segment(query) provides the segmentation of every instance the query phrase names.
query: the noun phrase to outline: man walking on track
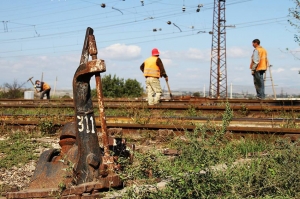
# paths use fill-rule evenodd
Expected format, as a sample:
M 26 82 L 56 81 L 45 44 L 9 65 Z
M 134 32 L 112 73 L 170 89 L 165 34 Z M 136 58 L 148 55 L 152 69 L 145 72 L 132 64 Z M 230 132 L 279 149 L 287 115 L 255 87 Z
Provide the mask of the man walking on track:
M 261 46 L 260 45 L 260 40 L 258 39 L 254 39 L 252 42 L 253 47 L 255 48 L 252 55 L 251 60 L 250 68 L 251 70 L 251 74 L 253 75 L 254 83 L 257 94 L 257 99 L 264 99 L 265 97 L 265 91 L 263 75 L 267 69 L 269 62 L 268 64 L 267 51 Z
M 36 80 L 35 82 L 35 86 L 34 87 L 36 88 L 40 88 L 40 91 L 38 92 L 42 92 L 40 98 L 40 99 L 44 99 L 43 98 L 46 93 L 47 99 L 50 99 L 50 93 L 51 87 L 45 82 L 41 82 L 40 80 Z
M 146 79 L 146 86 L 148 97 L 148 104 L 151 105 L 159 104 L 162 91 L 159 79 L 160 77 L 164 77 L 166 81 L 168 81 L 168 77 L 166 73 L 162 62 L 160 58 L 159 57 L 159 52 L 157 48 L 152 49 L 152 56 L 146 59 L 142 65 L 140 67 L 141 71 L 143 72 Z

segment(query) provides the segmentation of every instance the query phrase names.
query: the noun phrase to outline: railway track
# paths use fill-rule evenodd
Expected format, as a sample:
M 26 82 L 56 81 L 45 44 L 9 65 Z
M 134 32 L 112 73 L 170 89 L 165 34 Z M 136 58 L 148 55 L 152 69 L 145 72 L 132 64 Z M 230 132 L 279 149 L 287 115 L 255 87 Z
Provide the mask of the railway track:
M 205 117 L 192 117 L 170 116 L 153 116 L 146 118 L 139 118 L 119 116 L 106 116 L 106 121 L 113 123 L 129 123 L 142 122 L 151 124 L 152 123 L 170 123 L 172 120 L 176 123 L 182 123 L 189 124 L 193 123 L 198 124 L 210 122 L 208 123 L 222 123 L 222 117 L 211 118 Z M 36 122 L 43 121 L 48 121 L 52 120 L 53 121 L 58 120 L 66 122 L 74 120 L 74 115 L 69 114 L 63 115 L 62 114 L 58 115 L 48 115 L 50 114 L 45 115 L 15 114 L 2 114 L 0 117 L 0 124 L 5 122 L 12 123 L 15 121 L 26 121 L 31 122 L 38 121 Z M 236 126 L 263 126 L 280 127 L 281 124 L 288 123 L 293 123 L 300 126 L 300 119 L 282 118 L 233 118 L 230 123 Z M 99 115 L 95 115 L 96 119 L 99 118 Z M 142 121 L 138 120 L 140 119 L 145 119 Z
M 152 118 L 151 120 L 147 120 L 147 123 L 143 124 L 136 122 L 146 122 L 144 121 L 136 121 L 135 119 L 128 117 L 107 117 L 107 128 L 122 128 L 124 134 L 139 134 L 145 132 L 151 132 L 170 131 L 178 135 L 182 134 L 187 131 L 193 131 L 200 126 L 206 126 L 207 131 L 219 128 L 222 124 L 222 118 L 217 118 L 210 120 L 209 118 L 193 117 L 170 117 Z M 294 141 L 300 139 L 300 120 L 298 119 L 293 120 L 280 118 L 281 119 L 267 118 L 261 119 L 253 118 L 236 118 L 232 120 L 227 128 L 227 134 L 235 138 L 251 136 L 254 137 L 275 136 L 288 137 Z M 16 116 L 7 116 L 1 117 L 0 124 L 0 129 L 25 129 L 29 127 L 32 130 L 38 130 L 38 126 L 44 121 L 49 121 L 44 119 L 50 116 L 43 117 L 41 116 L 34 118 L 30 117 L 30 120 L 24 116 L 23 119 L 11 118 Z M 63 121 L 58 121 L 52 120 L 51 122 L 52 127 L 57 129 L 61 127 L 66 123 L 74 121 L 74 117 L 67 115 Z M 101 122 L 96 118 L 96 127 L 100 132 L 101 126 Z
M 185 104 L 179 104 L 168 105 L 163 103 L 158 105 L 151 106 L 147 106 L 146 103 L 140 104 L 129 104 L 123 103 L 119 104 L 111 103 L 106 103 L 105 106 L 106 109 L 119 109 L 121 108 L 126 109 L 131 108 L 140 109 L 163 110 L 167 110 L 184 111 L 190 109 L 205 111 L 213 112 L 224 111 L 225 109 L 225 104 L 219 105 L 211 105 Z M 290 106 L 264 105 L 266 104 L 255 105 L 241 104 L 243 105 L 230 104 L 230 108 L 235 111 L 251 111 L 258 112 L 256 111 L 273 112 L 285 111 L 290 112 L 300 112 L 300 106 L 296 105 L 296 106 Z M 0 104 L 0 113 L 4 111 L 3 109 L 13 108 L 16 109 L 20 108 L 29 109 L 42 109 L 40 108 L 47 109 L 74 109 L 73 104 L 53 104 L 50 103 L 46 104 Z M 97 104 L 95 102 L 94 107 L 97 107 Z
M 261 105 L 280 106 L 295 106 L 300 105 L 300 100 L 296 100 L 280 99 L 276 100 L 268 99 L 264 100 L 246 99 L 221 99 L 199 98 L 195 98 L 188 96 L 184 96 L 180 97 L 176 97 L 173 99 L 162 99 L 161 102 L 164 105 L 185 105 L 189 104 L 210 106 L 213 105 L 221 105 L 227 102 L 233 105 L 239 104 L 250 105 L 258 105 L 263 104 Z M 73 105 L 73 99 L 53 99 L 49 100 L 33 99 L 0 99 L 0 106 L 4 105 L 13 104 L 25 105 L 26 104 L 58 104 L 62 105 L 66 104 Z M 128 103 L 135 104 L 146 103 L 146 100 L 141 98 L 129 99 L 116 99 L 104 98 L 104 103 L 111 104 L 119 104 Z M 96 98 L 92 103 L 97 103 Z
M 107 116 L 106 121 L 109 128 L 122 128 L 124 133 L 138 133 L 141 131 L 157 131 L 161 129 L 170 130 L 178 134 L 188 131 L 193 131 L 198 125 L 219 126 L 223 123 L 221 117 L 204 117 L 192 117 L 188 117 L 181 114 L 171 117 L 163 116 L 161 113 L 168 111 L 173 111 L 181 113 L 190 109 L 197 111 L 212 113 L 217 112 L 221 114 L 225 111 L 226 100 L 220 100 L 205 98 L 199 98 L 195 99 L 191 98 L 187 99 L 186 98 L 171 100 L 163 99 L 160 105 L 152 106 L 148 106 L 146 101 L 142 99 L 129 100 L 127 99 L 105 99 L 105 105 L 106 111 L 121 109 L 128 111 L 130 109 L 135 111 L 131 113 L 131 117 L 115 116 Z M 295 140 L 300 136 L 299 131 L 300 121 L 297 115 L 300 111 L 299 100 L 253 100 L 235 99 L 233 100 L 228 100 L 231 109 L 236 113 L 240 113 L 244 116 L 251 113 L 260 113 L 257 116 L 263 115 L 264 118 L 253 118 L 249 117 L 233 119 L 226 130 L 236 136 L 255 135 L 271 135 L 288 136 Z M 0 100 L 0 127 L 4 128 L 22 128 L 29 126 L 36 127 L 44 121 L 51 121 L 53 126 L 59 127 L 68 122 L 74 121 L 74 115 L 72 112 L 74 108 L 73 99 L 63 100 L 27 100 L 19 99 L 17 100 Z M 9 109 L 44 110 L 47 114 L 29 114 L 7 113 L 12 111 Z M 70 114 L 59 113 L 55 114 L 47 113 L 52 109 L 66 109 L 71 110 Z M 293 114 L 292 119 L 280 118 L 283 113 Z M 147 115 L 141 114 L 141 109 L 148 111 L 154 111 Z M 97 128 L 101 128 L 99 120 L 96 121 Z M 93 101 L 94 107 L 98 106 L 97 101 Z

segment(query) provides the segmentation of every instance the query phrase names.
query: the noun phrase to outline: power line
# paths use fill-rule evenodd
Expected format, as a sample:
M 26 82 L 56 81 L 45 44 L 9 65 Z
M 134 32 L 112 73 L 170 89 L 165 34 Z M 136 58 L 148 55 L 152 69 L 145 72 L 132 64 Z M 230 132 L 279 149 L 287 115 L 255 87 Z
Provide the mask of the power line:
M 84 7 L 77 8 L 66 10 L 59 12 L 60 11 L 45 14 L 39 15 L 30 16 L 26 17 L 23 17 L 20 19 L 25 20 L 23 19 L 37 18 L 43 16 L 47 16 L 56 14 L 68 12 L 76 10 L 81 10 L 87 8 L 94 7 L 92 6 L 88 6 Z M 18 20 L 18 18 L 14 18 L 16 19 L 10 19 L 13 20 Z
M 158 39 L 152 39 L 136 42 L 128 43 L 125 45 L 131 45 L 145 43 L 156 41 L 167 40 L 172 39 L 186 37 L 195 36 L 198 34 L 191 33 L 191 34 L 175 36 L 173 37 L 166 37 Z M 45 53 L 36 53 L 34 54 L 24 55 L 8 56 L 2 57 L 4 56 L 0 56 L 0 59 L 3 58 L 22 57 L 31 56 L 41 55 L 45 55 Z M 78 52 L 78 49 L 74 50 L 60 51 L 50 52 L 53 54 L 61 53 L 66 52 Z M 107 47 L 109 46 L 96 46 L 98 47 L 98 51 Z M 81 47 L 83 45 L 81 44 L 76 44 L 77 47 L 77 45 Z M 49 49 L 51 49 L 50 46 Z M 172 34 L 174 34 L 173 32 Z M 75 46 L 74 44 L 73 46 Z
M 36 26 L 46 25 L 52 23 L 57 23 L 62 21 L 73 20 L 75 19 L 73 18 L 71 19 L 63 20 L 52 22 L 40 24 L 37 24 L 34 26 L 38 27 Z M 243 0 L 241 1 L 234 1 L 235 3 L 239 3 L 247 1 L 251 1 L 249 0 Z M 53 12 L 55 13 L 50 13 L 44 15 L 48 15 L 56 13 L 61 13 L 59 12 Z M 134 8 L 136 7 L 131 7 L 129 8 L 125 8 L 124 10 L 129 10 L 130 8 Z M 39 15 L 37 16 L 33 16 L 36 17 L 45 16 L 43 15 Z M 68 10 L 66 11 L 71 11 L 75 9 L 70 9 L 72 10 Z M 46 30 L 44 29 L 38 28 L 41 30 Z M 96 4 L 98 5 L 100 4 L 94 3 L 92 4 Z M 100 13 L 103 14 L 107 14 L 105 13 Z M 157 1 L 155 2 L 159 2 L 161 1 Z M 77 23 L 77 21 L 74 22 Z M 48 26 L 47 26 L 48 28 L 50 27 Z M 96 15 L 91 15 L 94 16 Z M 14 29 L 13 27 L 12 30 Z M 17 29 L 19 28 L 14 28 Z M 86 0 L 85 2 L 87 2 Z M 116 0 L 115 2 L 117 2 Z M 77 10 L 76 8 L 75 10 Z M 65 10 L 64 12 L 66 12 Z M 80 18 L 82 18 L 81 16 Z M 23 17 L 22 19 L 24 19 Z
M 76 46 L 80 44 L 73 44 L 71 45 L 65 45 L 57 46 L 45 47 L 37 48 L 22 50 L 17 50 L 1 52 L 0 53 L 5 53 L 20 52 L 36 50 L 53 49 L 61 48 L 65 47 Z M 141 38 L 153 37 L 153 35 L 150 35 L 146 36 L 144 35 L 140 37 L 135 37 L 120 39 L 116 39 L 105 41 L 99 41 L 102 43 L 112 42 L 123 41 L 125 40 L 126 41 L 134 39 L 135 40 Z M 133 42 L 129 44 L 133 44 L 144 43 L 149 42 L 154 40 L 145 40 L 147 41 L 137 42 Z M 174 38 L 181 37 L 181 36 L 177 36 L 177 37 L 164 38 L 160 39 L 154 39 L 157 40 L 161 40 Z M 6 57 L 1 56 L 1 58 L 10 57 L 18 57 L 16 56 L 4 56 Z M 173 33 L 165 33 L 167 34 L 158 35 L 160 36 L 164 35 L 175 34 Z M 257 24 L 260 25 L 265 25 L 263 24 Z M 198 32 L 199 30 L 198 28 L 198 30 L 196 29 Z M 202 31 L 204 30 L 200 30 L 200 32 Z M 63 52 L 67 52 L 69 51 L 65 51 Z M 186 35 L 182 36 L 182 38 L 183 37 Z M 196 34 L 191 34 L 194 35 Z M 185 32 L 187 32 L 186 30 Z M 189 36 L 191 36 L 190 34 Z M 128 43 L 127 45 L 129 45 Z
M 276 19 L 282 19 L 280 20 L 281 21 L 288 17 L 280 17 L 280 18 L 276 18 L 263 20 L 250 22 L 247 22 L 236 24 L 237 28 L 236 26 L 237 29 L 240 28 L 248 27 L 252 26 L 261 25 L 269 24 L 278 22 L 279 21 Z M 76 31 L 71 31 L 58 33 L 45 35 L 44 35 L 40 37 L 45 37 L 58 35 L 69 34 L 73 33 L 73 32 L 77 33 L 81 30 L 74 30 Z M 19 40 L 34 39 L 32 38 L 36 39 L 36 37 L 26 37 L 24 38 L 12 39 L 8 40 L 4 40 L 0 41 L 0 43 L 6 43 L 10 41 L 15 42 L 17 40 Z M 98 28 L 106 28 L 109 26 L 103 26 L 101 27 L 95 27 Z M 248 26 L 245 24 L 249 24 L 250 23 L 256 23 L 258 24 L 248 25 Z M 269 21 L 271 22 L 268 22 L 260 23 L 264 21 Z M 33 27 L 35 27 L 35 25 L 33 25 L 27 24 Z M 246 26 L 241 26 L 239 27 L 239 25 L 244 25 Z M 118 25 L 116 24 L 114 25 L 110 25 L 113 26 Z M 275 21 L 270 21 L 271 20 L 277 20 Z M 125 24 L 120 24 L 122 25 L 126 24 L 124 23 Z M 67 35 L 68 37 L 70 36 L 68 35 Z
M 43 16 L 46 10 L 54 11 L 52 10 L 63 7 L 61 5 L 56 7 L 54 6 L 47 6 L 43 5 L 43 9 L 42 9 L 39 7 L 35 6 L 33 7 L 38 9 L 36 10 L 31 10 L 28 12 L 22 12 L 23 11 L 25 10 L 26 11 L 26 9 L 21 9 L 21 12 L 15 12 L 11 12 L 9 13 L 14 15 L 6 15 L 8 14 L 4 15 L 9 18 L 10 17 L 12 16 L 16 18 L 9 19 L 12 20 L 21 20 L 25 19 L 22 17 L 18 17 L 18 15 L 23 15 L 21 16 L 27 15 L 25 16 L 35 13 L 43 12 L 41 13 L 44 13 L 38 16 Z M 78 3 L 77 4 L 76 2 L 72 4 L 68 4 L 68 8 L 71 5 L 76 5 L 77 7 Z
M 64 37 L 69 37 L 72 35 L 78 36 L 76 35 L 80 34 L 84 30 L 82 29 L 74 30 L 62 32 L 55 33 L 44 35 L 40 35 L 35 28 L 36 28 L 36 25 L 28 24 L 23 24 L 29 26 L 34 27 L 35 32 L 35 36 L 31 37 L 26 37 L 14 39 L 0 41 L 1 43 L 16 42 L 23 41 L 38 40 L 38 39 L 42 40 L 50 37 L 52 38 L 66 36 Z M 168 9 L 163 8 L 157 16 L 153 18 L 154 20 L 164 22 L 165 24 L 164 18 L 168 18 L 171 16 L 183 16 L 187 14 L 195 13 L 195 10 L 188 12 L 183 13 L 178 10 L 174 11 L 174 9 L 166 8 Z M 135 25 L 141 23 L 148 23 L 143 19 L 141 19 L 137 20 L 135 19 L 131 21 L 128 21 L 116 24 L 111 24 L 111 22 L 108 22 L 108 25 L 94 27 L 95 31 L 97 29 L 103 29 L 121 27 L 127 27 L 130 25 Z M 118 39 L 109 40 L 109 42 L 135 39 L 136 37 L 134 38 L 126 38 L 122 39 L 118 38 Z M 240 3 L 249 1 L 250 0 L 245 1 L 245 0 L 241 1 L 231 1 L 232 5 L 234 3 Z M 204 29 L 195 28 L 194 30 L 198 32 L 204 31 Z M 140 12 L 137 12 L 132 14 L 142 15 L 146 16 Z M 130 13 L 133 11 L 129 8 L 126 8 L 126 9 L 122 9 L 123 11 L 127 9 Z M 140 36 L 143 37 L 152 37 L 155 35 L 151 34 L 153 35 L 145 36 Z M 61 45 L 61 47 L 59 46 L 55 48 L 62 48 L 67 46 Z M 165 13 L 162 11 L 166 11 L 167 9 L 169 13 Z M 48 47 L 45 49 L 50 49 L 54 47 Z M 183 25 L 179 25 L 178 27 L 184 27 Z M 128 33 L 123 31 L 122 34 Z M 108 34 L 110 33 L 103 33 L 103 35 Z M 157 35 L 154 36 L 159 37 L 161 36 L 156 34 Z M 206 10 L 210 9 L 211 8 L 206 8 Z M 24 52 L 24 49 L 20 51 Z M 37 35 L 41 37 L 36 37 Z M 173 33 L 169 33 L 167 34 L 171 34 Z M 147 32 L 146 29 L 145 32 Z M 176 25 L 178 24 L 177 22 Z M 185 32 L 187 31 L 182 31 Z M 41 50 L 43 49 L 42 47 Z M 15 51 L 10 51 L 13 52 Z
M 38 4 L 42 4 L 45 5 L 45 2 L 43 1 L 39 1 L 36 3 L 32 4 L 28 4 L 28 1 L 20 1 L 18 2 L 26 3 L 26 5 L 18 6 L 11 4 L 13 7 L 9 8 L 0 9 L 0 12 L 3 13 L 7 12 L 11 13 L 13 11 L 19 10 L 23 10 L 28 7 L 30 8 L 31 7 L 37 7 Z M 3 3 L 2 6 L 4 7 Z M 49 3 L 51 3 L 50 0 Z
M 65 47 L 76 46 L 80 44 L 72 44 L 70 45 L 64 45 L 56 46 L 42 47 L 36 48 L 26 49 L 7 51 L 8 50 L 1 52 L 3 54 L 15 52 L 20 52 L 36 50 L 43 50 L 48 49 L 61 48 Z M 151 35 L 146 36 L 144 35 L 139 37 L 133 36 L 135 37 L 129 37 L 121 39 L 121 38 L 111 40 L 101 41 L 101 43 L 105 43 L 121 41 L 135 40 L 140 39 L 146 38 L 153 37 L 152 33 Z M 177 34 L 172 32 L 173 33 L 168 32 L 170 33 L 163 33 L 158 36 Z M 190 31 L 184 31 L 187 32 L 192 32 Z M 134 43 L 131 44 L 135 44 L 135 41 Z M 98 40 L 100 40 L 99 38 Z
M 47 30 L 50 26 L 46 24 L 54 23 L 55 22 L 48 22 L 50 23 L 36 24 L 35 23 L 35 27 L 39 27 L 39 29 L 40 30 Z M 234 1 L 235 3 L 239 3 L 247 1 L 251 1 L 249 0 L 244 0 L 242 1 Z M 40 28 L 40 26 L 47 26 L 47 28 L 46 29 Z M 59 22 L 63 21 L 67 21 L 65 20 L 59 20 L 61 21 L 56 21 L 56 23 Z M 180 24 L 178 25 L 182 27 L 186 25 Z M 74 21 L 74 23 L 78 23 L 78 21 Z M 64 28 L 66 28 L 64 24 L 62 24 Z M 26 28 L 30 31 L 32 31 L 32 29 L 30 29 Z M 73 20 L 74 18 L 70 19 L 66 19 L 69 20 Z M 55 24 L 56 28 L 58 26 Z M 123 10 L 127 10 L 129 9 L 125 9 Z M 100 14 L 104 14 L 106 13 L 102 13 Z M 78 18 L 82 18 L 84 17 L 80 17 Z M 15 28 L 11 28 L 12 30 Z M 179 13 L 175 14 L 178 15 L 178 14 Z M 18 33 L 20 31 L 19 29 Z M 161 1 L 156 1 L 159 2 Z M 210 9 L 212 8 L 207 8 Z M 138 14 L 140 13 L 135 13 Z M 92 16 L 94 15 L 89 15 Z M 69 24 L 71 23 L 66 23 Z M 29 25 L 32 26 L 34 25 Z M 189 12 L 188 14 L 190 14 Z M 157 18 L 159 18 L 158 16 Z
M 133 24 L 142 23 L 146 21 L 144 19 L 140 19 L 138 20 L 134 20 L 121 23 L 108 25 L 106 26 L 95 27 L 94 29 L 97 28 L 106 28 L 120 26 L 131 24 Z M 81 31 L 82 30 L 73 30 L 75 31 L 71 31 L 56 33 L 45 35 L 41 35 L 41 37 L 52 35 L 58 35 L 69 34 L 69 33 Z M 165 18 L 171 16 L 172 16 L 175 14 L 173 13 L 169 13 L 171 14 L 167 14 L 160 16 L 154 19 L 156 20 L 160 18 Z M 0 42 L 2 42 L 9 41 L 9 40 L 2 40 Z M 10 42 L 11 41 L 16 39 L 11 39 L 10 38 Z M 177 14 L 178 16 L 178 13 L 175 13 L 176 16 Z M 23 38 L 22 38 L 20 39 L 25 39 Z M 119 19 L 118 21 L 120 21 Z
M 239 23 L 235 23 L 235 25 L 239 26 L 237 25 L 241 25 L 253 23 L 259 23 L 267 21 L 272 21 L 276 20 L 280 19 L 278 20 L 287 19 L 291 17 L 284 16 L 283 17 L 279 17 L 273 18 L 265 19 L 254 21 L 245 22 Z
M 113 12 L 111 11 L 108 12 L 95 14 L 91 15 L 83 16 L 75 18 L 73 17 L 69 19 L 66 19 L 57 21 L 47 22 L 49 23 L 36 24 L 36 26 L 47 26 L 47 29 L 50 29 L 48 24 L 51 24 L 56 23 L 55 26 L 57 26 L 57 23 L 65 21 L 69 21 L 72 20 L 75 22 L 73 23 L 78 23 L 78 20 L 76 21 L 73 20 L 76 19 L 88 18 L 85 20 L 80 20 L 83 21 L 90 21 L 90 17 L 93 17 L 103 15 L 105 15 Z M 68 22 L 61 25 L 65 26 L 65 24 L 70 24 L 70 22 Z M 165 11 L 162 11 L 162 13 L 165 13 Z M 114 21 L 119 21 L 119 19 L 118 19 Z M 114 17 L 118 17 L 120 16 L 116 16 Z M 121 9 L 124 10 L 126 9 Z M 17 29 L 19 28 L 14 28 Z M 12 29 L 14 29 L 13 27 Z
M 4 28 L 4 32 L 8 32 L 8 28 L 7 23 L 9 21 L 2 21 Z

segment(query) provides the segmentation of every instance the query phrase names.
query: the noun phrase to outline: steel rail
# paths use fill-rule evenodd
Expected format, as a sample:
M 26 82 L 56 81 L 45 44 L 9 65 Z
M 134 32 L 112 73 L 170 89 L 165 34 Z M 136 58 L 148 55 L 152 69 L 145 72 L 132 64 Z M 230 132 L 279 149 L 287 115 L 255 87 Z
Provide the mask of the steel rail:
M 63 118 L 67 120 L 71 120 L 75 118 L 73 114 L 58 114 L 60 115 L 52 114 L 0 114 L 0 121 L 11 120 L 13 120 L 17 118 L 22 118 L 22 120 L 29 121 L 27 120 L 34 119 L 51 119 L 56 117 Z M 209 117 L 185 116 L 152 116 L 148 119 L 155 120 L 168 120 L 187 121 L 185 122 L 194 121 L 199 121 L 204 122 L 211 121 L 209 122 L 218 121 L 222 121 L 222 117 L 217 117 L 213 118 Z M 240 118 L 234 118 L 230 121 L 233 122 L 240 122 L 247 123 L 245 122 L 258 123 L 269 122 L 278 123 L 287 122 L 291 121 L 295 123 L 300 123 L 300 119 L 296 118 L 252 118 L 242 117 Z M 110 115 L 106 116 L 107 121 L 118 121 L 118 123 L 123 122 L 127 122 L 135 120 L 135 118 L 133 117 L 119 116 L 108 116 Z M 96 114 L 95 113 L 95 117 L 97 118 L 100 116 Z
M 196 105 L 196 104 L 192 106 L 190 105 L 155 105 L 151 106 L 139 105 L 134 105 L 126 106 L 126 104 L 110 104 L 106 103 L 104 107 L 110 109 L 131 108 L 145 109 L 164 110 L 187 110 L 191 108 L 198 110 L 219 111 L 223 111 L 225 110 L 225 106 L 215 105 L 205 106 L 207 105 Z M 300 111 L 300 106 L 273 106 L 255 105 L 251 106 L 239 105 L 232 105 L 229 107 L 233 110 L 241 110 L 246 109 L 249 111 L 283 111 L 293 111 L 297 112 Z M 2 104 L 1 103 L 0 108 L 35 108 L 33 109 L 40 108 L 73 108 L 75 107 L 71 104 L 42 104 L 38 105 L 34 104 Z
M 192 131 L 196 129 L 197 125 L 164 124 L 146 124 L 126 123 L 108 122 L 107 125 L 108 128 L 122 128 L 124 133 L 128 133 L 129 134 L 139 132 L 146 130 L 149 131 L 154 130 L 156 131 L 162 129 L 166 129 L 174 131 L 176 133 L 181 133 L 185 131 Z M 267 134 L 282 135 L 286 135 L 284 134 L 295 136 L 300 139 L 300 132 L 299 128 L 286 128 L 272 127 L 265 125 L 258 125 L 256 122 L 256 126 L 245 126 L 240 122 L 234 124 L 232 121 L 228 127 L 227 126 L 227 131 L 234 133 L 255 134 Z M 0 128 L 2 127 L 15 126 L 13 127 L 35 126 L 39 125 L 40 121 L 8 120 L 2 121 L 0 123 Z M 70 121 L 61 121 L 59 122 L 54 122 L 52 125 L 55 127 L 60 127 L 69 122 Z M 101 124 L 99 120 L 96 120 L 96 126 L 99 131 L 101 127 Z M 210 124 L 215 124 L 216 126 L 220 126 L 222 122 L 214 122 L 212 120 Z
M 300 105 L 300 100 L 292 99 L 280 99 L 276 100 L 268 99 L 264 100 L 242 99 L 222 99 L 200 98 L 192 98 L 189 96 L 185 96 L 181 97 L 177 97 L 171 100 L 172 99 L 163 99 L 161 100 L 162 104 L 181 104 L 185 103 L 192 104 L 208 104 L 206 105 L 220 104 L 228 102 L 231 104 L 257 104 L 282 105 L 287 106 Z M 0 104 L 50 104 L 48 103 L 55 104 L 73 104 L 73 99 L 52 99 L 48 100 L 34 99 L 0 99 Z M 107 103 L 145 103 L 146 101 L 147 100 L 141 98 L 129 99 L 124 98 L 118 99 L 104 98 L 104 102 Z M 97 102 L 96 98 L 92 101 L 97 104 Z

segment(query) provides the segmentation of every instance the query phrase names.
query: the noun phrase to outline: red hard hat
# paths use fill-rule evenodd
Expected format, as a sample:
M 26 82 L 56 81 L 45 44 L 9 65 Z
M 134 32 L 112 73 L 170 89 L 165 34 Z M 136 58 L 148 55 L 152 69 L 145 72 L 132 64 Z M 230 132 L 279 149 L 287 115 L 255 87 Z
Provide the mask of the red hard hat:
M 155 49 L 152 49 L 152 56 L 157 55 L 159 55 L 159 52 L 157 48 L 153 48 Z

